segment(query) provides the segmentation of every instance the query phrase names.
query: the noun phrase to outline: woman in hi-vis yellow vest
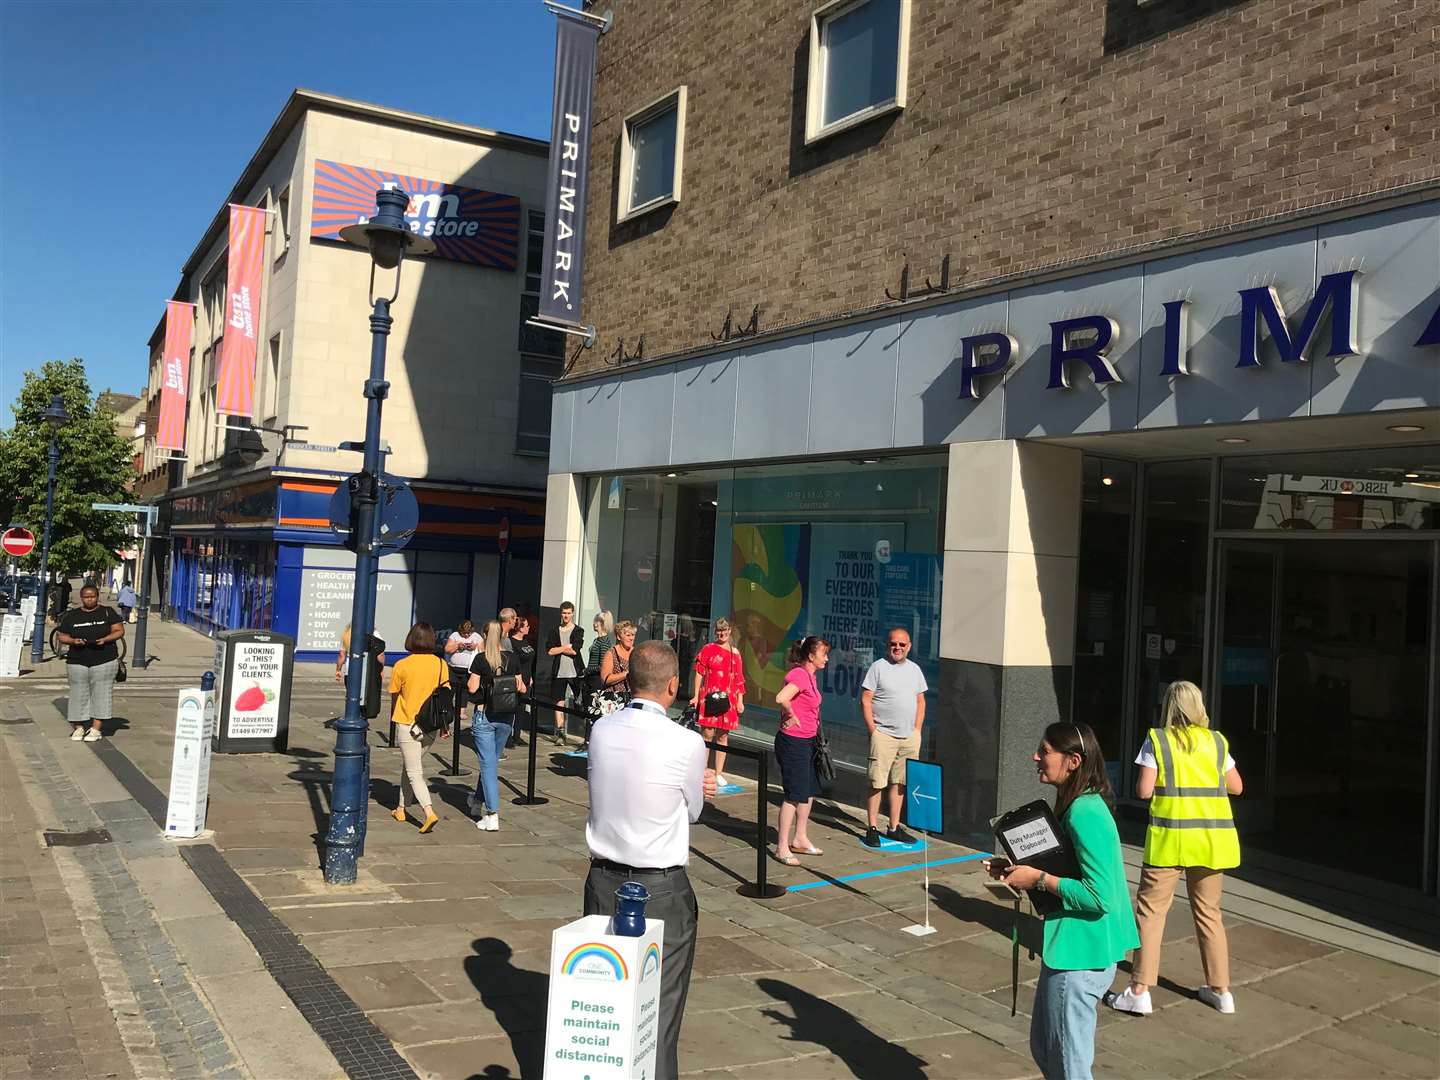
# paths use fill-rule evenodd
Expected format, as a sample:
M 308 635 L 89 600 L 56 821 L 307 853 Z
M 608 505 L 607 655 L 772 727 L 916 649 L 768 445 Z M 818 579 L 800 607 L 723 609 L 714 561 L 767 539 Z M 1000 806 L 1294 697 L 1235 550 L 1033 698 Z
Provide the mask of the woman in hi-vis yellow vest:
M 1137 797 L 1152 800 L 1140 883 L 1135 905 L 1141 946 L 1135 954 L 1129 987 L 1105 1000 L 1116 1010 L 1144 1015 L 1153 1012 L 1149 988 L 1156 983 L 1165 922 L 1179 878 L 1184 873 L 1206 981 L 1197 994 L 1201 1001 L 1225 1014 L 1235 1012 L 1229 985 L 1228 944 L 1220 909 L 1224 870 L 1239 866 L 1239 845 L 1228 796 L 1241 794 L 1243 785 L 1223 734 L 1209 729 L 1209 720 L 1199 688 L 1188 680 L 1170 683 L 1162 709 L 1163 728 L 1150 731 L 1135 763 L 1141 766 L 1136 785 Z

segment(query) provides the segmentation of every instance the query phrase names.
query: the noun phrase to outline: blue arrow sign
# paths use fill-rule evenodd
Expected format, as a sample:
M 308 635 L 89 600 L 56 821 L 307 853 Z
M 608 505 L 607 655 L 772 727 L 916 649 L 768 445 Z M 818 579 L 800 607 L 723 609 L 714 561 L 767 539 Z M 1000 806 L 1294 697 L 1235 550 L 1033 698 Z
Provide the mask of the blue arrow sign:
M 937 834 L 943 831 L 943 800 L 942 796 L 943 770 L 939 764 L 912 760 L 906 761 L 906 821 L 911 828 Z

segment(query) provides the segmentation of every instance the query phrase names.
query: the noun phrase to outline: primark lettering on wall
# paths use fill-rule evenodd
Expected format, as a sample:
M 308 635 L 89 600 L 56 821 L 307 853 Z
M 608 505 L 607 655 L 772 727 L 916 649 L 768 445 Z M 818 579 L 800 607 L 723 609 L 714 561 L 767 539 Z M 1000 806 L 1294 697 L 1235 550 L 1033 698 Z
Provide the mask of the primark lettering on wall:
M 568 380 L 556 386 L 551 471 L 582 473 L 735 460 L 776 459 L 998 439 L 1031 439 L 1431 408 L 1440 405 L 1440 202 L 1434 199 L 1352 214 L 1257 236 L 1240 236 L 1107 269 L 1054 270 L 1048 280 L 1028 280 L 933 303 L 859 315 L 852 321 Z M 774 401 L 798 402 L 802 412 L 780 427 L 765 420 Z M 859 399 L 875 406 L 855 411 Z

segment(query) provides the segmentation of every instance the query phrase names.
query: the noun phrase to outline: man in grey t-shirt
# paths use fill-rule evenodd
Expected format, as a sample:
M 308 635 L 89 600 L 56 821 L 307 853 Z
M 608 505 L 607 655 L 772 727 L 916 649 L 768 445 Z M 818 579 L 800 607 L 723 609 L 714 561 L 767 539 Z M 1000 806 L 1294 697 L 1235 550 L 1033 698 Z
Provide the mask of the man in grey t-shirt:
M 911 640 L 907 629 L 895 628 L 888 633 L 885 658 L 874 661 L 862 681 L 861 710 L 871 736 L 868 775 L 871 791 L 867 802 L 868 826 L 863 843 L 872 848 L 880 847 L 878 820 L 881 799 L 888 787 L 888 812 L 890 827 L 885 838 L 902 843 L 912 843 L 915 838 L 901 827 L 900 821 L 906 759 L 918 759 L 925 711 L 926 680 L 919 666 L 909 659 Z

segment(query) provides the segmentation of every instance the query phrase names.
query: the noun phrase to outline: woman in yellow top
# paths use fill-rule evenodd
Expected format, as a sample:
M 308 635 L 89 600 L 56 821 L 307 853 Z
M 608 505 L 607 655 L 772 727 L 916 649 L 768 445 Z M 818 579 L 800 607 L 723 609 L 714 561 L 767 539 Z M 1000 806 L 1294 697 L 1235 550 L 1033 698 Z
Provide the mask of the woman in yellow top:
M 1135 794 L 1151 803 L 1136 911 L 1140 940 L 1128 988 L 1105 999 L 1115 1010 L 1145 1015 L 1153 1011 L 1149 988 L 1156 983 L 1165 922 L 1180 875 L 1185 876 L 1206 982 L 1198 991 L 1199 1000 L 1224 1014 L 1236 1011 L 1229 987 L 1228 944 L 1220 909 L 1224 870 L 1240 865 L 1239 844 L 1228 796 L 1242 794 L 1243 784 L 1223 734 L 1209 729 L 1209 719 L 1198 686 L 1183 680 L 1169 684 L 1162 708 L 1163 729 L 1151 730 L 1135 762 L 1140 765 Z
M 419 831 L 427 834 L 440 819 L 435 813 L 423 773 L 423 751 L 436 739 L 434 734 L 417 737 L 411 734 L 411 727 L 420 709 L 437 687 L 449 688 L 449 666 L 436 652 L 436 635 L 430 624 L 422 621 L 413 625 L 403 644 L 408 655 L 393 665 L 390 686 L 395 742 L 402 752 L 403 764 L 394 818 L 402 823 L 407 820 L 405 805 L 405 783 L 409 783 L 416 802 L 424 809 L 425 816 Z M 446 730 L 441 737 L 450 737 Z

